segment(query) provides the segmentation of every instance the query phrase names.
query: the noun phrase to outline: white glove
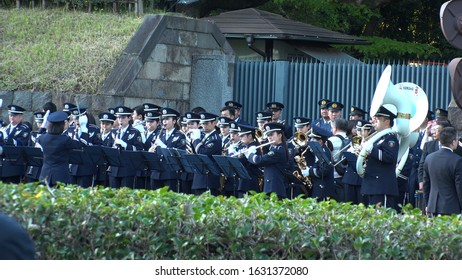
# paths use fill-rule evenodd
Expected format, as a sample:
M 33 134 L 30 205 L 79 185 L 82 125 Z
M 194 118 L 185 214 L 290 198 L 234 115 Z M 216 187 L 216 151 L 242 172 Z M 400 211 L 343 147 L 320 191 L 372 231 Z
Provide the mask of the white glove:
M 50 112 L 51 111 L 47 110 L 44 116 L 42 126 L 41 124 L 41 128 L 46 128 L 48 123 L 48 121 L 47 120 L 50 113 Z
M 128 147 L 127 146 L 127 143 L 124 141 L 120 139 L 116 139 L 115 142 L 115 144 L 122 146 L 124 148 Z
M 227 152 L 229 155 L 234 154 L 237 152 L 236 146 L 233 144 L 232 144 L 228 147 Z
M 366 145 L 364 147 L 368 155 L 369 154 L 370 154 L 373 148 L 373 143 L 366 143 Z
M 157 138 L 155 142 L 155 145 L 160 147 L 161 148 L 167 148 L 167 147 L 160 138 Z
M 310 169 L 308 166 L 306 169 L 301 170 L 302 175 L 306 177 L 310 176 L 309 175 Z
M 190 135 L 190 138 L 193 140 L 200 139 L 200 130 L 198 129 L 193 129 Z
M 86 114 L 79 116 L 78 119 L 79 124 L 80 128 L 80 130 L 84 133 L 88 133 L 88 128 L 87 126 L 88 122 L 88 118 Z
M 256 152 L 257 151 L 255 146 L 252 146 L 248 148 L 245 153 L 246 158 L 249 158 L 251 154 L 255 154 Z

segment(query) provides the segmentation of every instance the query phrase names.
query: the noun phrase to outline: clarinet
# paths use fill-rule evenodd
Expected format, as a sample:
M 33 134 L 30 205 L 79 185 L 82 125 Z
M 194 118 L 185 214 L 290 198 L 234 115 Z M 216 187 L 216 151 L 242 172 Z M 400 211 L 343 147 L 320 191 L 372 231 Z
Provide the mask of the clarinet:
M 120 139 L 121 129 L 123 128 L 119 127 L 117 131 L 116 136 L 114 140 L 114 144 L 113 147 L 119 149 L 117 150 L 122 150 L 122 146 L 119 144 L 117 144 L 115 143 L 117 139 Z

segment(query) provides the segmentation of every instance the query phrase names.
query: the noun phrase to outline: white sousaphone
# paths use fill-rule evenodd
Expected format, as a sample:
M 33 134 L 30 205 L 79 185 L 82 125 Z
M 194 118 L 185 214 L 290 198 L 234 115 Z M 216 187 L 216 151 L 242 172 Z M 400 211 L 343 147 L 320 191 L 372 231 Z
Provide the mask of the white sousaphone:
M 377 133 L 367 141 L 373 143 L 388 133 L 397 133 L 399 140 L 398 165 L 396 171 L 398 177 L 407 159 L 410 147 L 414 146 L 418 138 L 418 132 L 412 132 L 418 129 L 426 117 L 428 112 L 428 100 L 424 91 L 416 84 L 406 82 L 395 85 L 390 81 L 391 75 L 391 66 L 387 65 L 380 78 L 373 96 L 370 112 L 370 116 L 374 116 L 383 104 L 393 104 L 397 109 L 397 116 L 395 119 L 393 128 L 386 129 Z M 360 153 L 356 165 L 358 176 L 364 177 L 365 171 L 363 164 L 366 157 L 367 150 L 363 148 Z

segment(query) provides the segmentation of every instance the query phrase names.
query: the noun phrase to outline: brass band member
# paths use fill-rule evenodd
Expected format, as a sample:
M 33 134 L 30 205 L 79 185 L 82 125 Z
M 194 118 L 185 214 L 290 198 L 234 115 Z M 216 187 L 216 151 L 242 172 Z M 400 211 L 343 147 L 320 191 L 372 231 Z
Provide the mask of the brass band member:
M 132 127 L 130 123 L 133 110 L 124 106 L 117 106 L 115 109 L 117 119 L 119 123 L 118 129 L 113 133 L 114 141 L 114 148 L 121 150 L 138 151 L 143 149 L 140 132 L 136 129 Z M 109 184 L 111 188 L 117 188 L 124 187 L 133 188 L 135 181 L 136 171 L 131 165 L 126 165 L 122 166 L 110 166 Z
M 392 208 L 397 209 L 397 198 L 399 194 L 395 170 L 398 158 L 399 144 L 396 133 L 388 133 L 373 143 L 367 142 L 363 144 L 367 152 L 367 161 L 365 169 L 365 174 L 362 180 L 361 193 L 367 196 L 369 205 L 379 205 Z M 379 109 L 373 118 L 375 130 L 379 132 L 392 127 L 397 114 L 397 108 L 391 104 L 384 104 Z
M 157 138 L 158 137 L 162 127 L 160 124 L 159 126 L 161 115 L 159 112 L 155 111 L 149 111 L 145 113 L 146 128 L 145 135 L 145 141 L 143 147 L 144 150 L 147 151 L 151 148 Z
M 292 168 L 291 173 L 293 173 L 296 169 L 301 175 L 301 169 L 300 171 L 295 160 L 295 156 L 301 156 L 306 149 L 308 148 L 307 144 L 308 140 L 308 135 L 311 128 L 311 119 L 306 117 L 294 117 L 294 124 L 296 131 L 296 135 L 300 138 L 304 138 L 306 143 L 301 143 L 300 139 L 294 139 L 294 136 L 288 141 L 289 145 L 289 153 L 292 149 L 290 160 L 291 158 L 290 166 L 294 168 Z M 290 184 L 290 192 L 289 197 L 294 198 L 300 195 L 309 196 L 308 189 L 303 190 L 303 186 L 296 184 Z
M 222 140 L 222 148 L 224 151 L 228 147 L 228 143 L 229 143 L 231 138 L 230 131 L 230 122 L 232 122 L 232 120 L 230 118 L 226 117 L 219 117 L 218 120 L 218 125 L 220 129 L 220 136 Z
M 312 126 L 317 126 L 329 131 L 332 131 L 330 118 L 329 117 L 329 110 L 327 105 L 331 102 L 329 99 L 322 99 L 318 101 L 318 104 L 320 108 L 320 113 L 321 117 L 313 121 Z
M 113 124 L 116 118 L 115 115 L 108 112 L 103 112 L 98 115 L 100 122 L 100 129 L 101 133 L 100 135 L 101 145 L 107 147 L 112 147 L 114 144 L 114 140 L 113 136 L 116 130 L 113 128 Z M 97 166 L 97 174 L 95 180 L 95 185 L 108 186 L 109 180 L 107 170 L 108 166 L 105 164 Z
M 260 155 L 259 156 L 255 147 L 256 146 L 252 146 L 244 153 L 249 162 L 260 167 L 264 167 L 264 178 L 263 191 L 268 194 L 275 193 L 280 199 L 287 198 L 287 183 L 285 177 L 286 169 L 288 168 L 289 160 L 289 155 L 285 136 L 284 135 L 284 125 L 280 123 L 276 123 L 272 122 L 265 125 L 265 132 L 271 144 L 268 153 Z
M 335 192 L 334 187 L 334 179 L 333 166 L 331 162 L 332 157 L 330 149 L 327 147 L 326 143 L 331 133 L 331 132 L 314 125 L 311 133 L 309 136 L 310 141 L 314 142 L 314 144 L 310 146 L 310 151 L 305 153 L 305 159 L 307 163 L 307 168 L 302 171 L 303 176 L 309 176 L 312 181 L 312 197 L 321 200 L 327 199 L 333 196 Z
M 251 179 L 239 179 L 238 187 L 237 192 L 237 197 L 240 198 L 244 197 L 244 195 L 249 193 L 250 191 L 261 192 L 263 185 L 260 186 L 260 177 L 263 184 L 263 173 L 257 165 L 250 163 L 246 157 L 242 155 L 238 158 L 246 169 Z M 240 124 L 238 126 L 238 134 L 241 144 L 243 145 L 239 148 L 243 150 L 252 147 L 256 147 L 258 143 L 255 138 L 255 134 L 256 128 L 252 126 Z M 229 151 L 230 155 L 240 151 L 237 148 L 235 151 Z M 261 155 L 261 151 L 257 150 L 257 155 Z
M 162 131 L 155 141 L 154 145 L 156 146 L 156 153 L 160 155 L 160 148 L 173 148 L 181 150 L 186 150 L 186 144 L 185 135 L 178 129 L 179 127 L 177 121 L 180 116 L 180 113 L 173 109 L 169 108 L 162 108 L 162 125 L 163 129 Z M 150 185 L 153 190 L 167 186 L 172 190 L 179 192 L 179 179 L 177 173 L 174 171 L 167 170 L 160 172 L 156 170 L 151 170 L 151 183 Z
M 292 137 L 293 133 L 292 128 L 286 121 L 281 119 L 282 115 L 282 111 L 284 107 L 283 103 L 277 102 L 268 102 L 266 105 L 268 111 L 272 113 L 272 118 L 271 122 L 275 122 L 282 123 L 284 126 L 284 132 L 286 139 L 290 139 Z
M 366 204 L 360 192 L 362 179 L 357 173 L 356 166 L 356 162 L 358 157 L 357 155 L 359 147 L 355 146 L 358 145 L 353 143 L 347 150 L 343 152 L 344 159 L 341 164 L 346 161 L 346 166 L 345 173 L 342 180 L 345 190 L 345 198 L 346 202 L 352 202 L 352 204 L 358 204 L 362 202 Z M 367 121 L 363 120 L 357 120 L 356 125 L 357 135 L 364 139 L 368 137 L 373 131 L 373 127 L 371 123 Z
M 36 142 L 40 134 L 38 133 L 40 128 L 42 127 L 43 122 L 45 114 L 45 112 L 36 112 L 33 114 L 34 118 L 37 129 L 31 132 L 31 136 L 30 137 L 28 146 L 33 147 L 35 147 Z M 26 182 L 33 182 L 38 181 L 39 176 L 41 171 L 41 167 L 39 166 L 27 166 L 26 170 L 25 179 Z
M 213 155 L 221 155 L 222 150 L 221 139 L 217 131 L 216 132 L 217 115 L 205 112 L 206 113 L 200 113 L 200 123 L 202 126 L 203 131 L 201 132 L 197 129 L 191 131 L 190 136 L 194 149 L 197 154 L 207 155 L 210 157 Z M 194 177 L 192 186 L 192 190 L 195 195 L 199 195 L 209 190 L 212 195 L 219 195 L 220 177 L 212 174 L 203 175 L 205 174 L 194 174 Z
M 237 151 L 241 148 L 240 144 L 240 139 L 238 133 L 239 131 L 237 123 L 231 121 L 229 124 L 229 135 L 230 139 L 226 146 L 227 147 L 223 147 L 223 151 L 224 155 L 231 155 Z M 238 179 L 231 177 L 232 178 L 226 177 L 224 183 L 222 194 L 227 197 L 233 196 L 237 197 Z
M 266 124 L 271 122 L 272 117 L 272 113 L 270 112 L 263 111 L 261 112 L 257 112 L 256 115 L 257 122 L 258 128 L 257 128 L 261 135 L 259 139 L 258 137 L 260 136 L 256 136 L 256 140 L 260 143 L 258 144 L 263 144 L 268 143 L 268 140 L 265 133 L 264 134 Z M 261 148 L 262 153 L 267 153 L 269 149 L 269 146 L 264 146 L 266 147 Z
M 190 137 L 190 133 L 195 130 L 199 130 L 200 115 L 192 112 L 188 112 L 185 114 L 186 118 L 187 131 L 186 134 L 186 151 L 190 154 L 195 153 L 192 145 L 192 141 Z M 192 194 L 191 186 L 194 178 L 194 173 L 189 173 L 183 172 L 180 174 L 181 186 L 181 192 L 187 194 Z

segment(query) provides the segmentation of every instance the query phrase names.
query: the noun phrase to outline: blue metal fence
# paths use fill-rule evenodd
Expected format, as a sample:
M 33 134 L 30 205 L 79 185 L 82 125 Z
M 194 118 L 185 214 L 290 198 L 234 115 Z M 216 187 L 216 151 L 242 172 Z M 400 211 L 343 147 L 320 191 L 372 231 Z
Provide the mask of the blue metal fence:
M 242 118 L 255 125 L 255 112 L 264 110 L 267 102 L 276 101 L 283 103 L 285 107 L 283 113 L 284 119 L 291 123 L 294 116 L 306 116 L 314 119 L 319 118 L 318 100 L 325 98 L 344 104 L 343 117 L 348 118 L 350 106 L 357 106 L 368 111 L 378 81 L 383 71 L 388 64 L 382 63 L 371 64 L 319 63 L 292 62 L 282 61 L 270 62 L 240 61 L 235 68 L 234 99 L 244 105 L 242 112 Z M 428 65 L 412 66 L 402 63 L 392 63 L 391 81 L 395 84 L 403 82 L 411 82 L 420 86 L 428 96 L 430 110 L 440 107 L 447 108 L 451 100 L 450 75 L 445 65 Z

